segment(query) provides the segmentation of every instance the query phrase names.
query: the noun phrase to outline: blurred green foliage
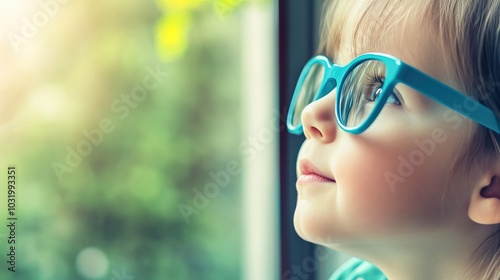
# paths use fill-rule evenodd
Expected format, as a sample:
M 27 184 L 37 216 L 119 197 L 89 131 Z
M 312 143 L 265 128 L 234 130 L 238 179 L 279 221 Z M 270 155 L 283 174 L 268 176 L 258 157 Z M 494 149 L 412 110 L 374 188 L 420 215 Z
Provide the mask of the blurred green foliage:
M 172 7 L 182 1 L 113 1 L 100 2 L 74 1 L 62 7 L 59 12 L 15 57 L 19 59 L 30 59 L 29 63 L 12 71 L 23 83 L 12 81 L 12 91 L 18 92 L 17 125 L 2 133 L 2 169 L 13 163 L 18 169 L 17 273 L 13 274 L 7 271 L 4 259 L 8 247 L 5 242 L 6 230 L 0 230 L 2 259 L 0 279 L 66 280 L 71 279 L 87 279 L 85 270 L 95 270 L 96 279 L 126 279 L 124 272 L 138 279 L 239 279 L 242 274 L 240 176 L 232 177 L 229 184 L 187 223 L 179 211 L 180 202 L 191 206 L 195 188 L 202 190 L 206 184 L 214 181 L 208 173 L 223 170 L 231 160 L 242 162 L 237 149 L 241 139 L 240 93 L 241 89 L 240 58 L 241 20 L 239 12 L 244 8 L 244 2 L 223 16 L 209 0 L 190 7 Z M 135 87 L 142 84 L 150 69 L 158 69 L 166 73 L 156 88 L 148 90 L 144 99 L 128 107 L 129 113 L 118 112 L 112 104 L 125 106 L 122 95 L 130 95 Z M 83 141 L 91 142 L 85 134 L 96 130 L 104 119 L 111 123 L 113 130 L 108 133 L 102 132 L 102 139 L 91 145 L 89 155 L 81 155 L 81 161 L 73 167 L 66 162 L 70 150 L 77 151 Z M 85 255 L 85 248 L 97 248 L 97 253 Z M 64 165 L 68 168 L 57 171 L 53 163 Z M 1 220 L 6 221 L 3 208 Z

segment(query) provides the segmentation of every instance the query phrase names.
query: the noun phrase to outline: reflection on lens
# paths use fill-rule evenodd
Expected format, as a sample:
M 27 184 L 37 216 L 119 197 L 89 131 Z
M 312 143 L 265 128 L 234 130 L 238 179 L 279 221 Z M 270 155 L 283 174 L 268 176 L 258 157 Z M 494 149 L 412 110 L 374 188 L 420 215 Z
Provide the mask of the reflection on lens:
M 374 60 L 369 60 L 361 63 L 354 67 L 347 75 L 343 83 L 339 98 L 339 114 L 341 122 L 346 126 L 352 128 L 357 127 L 365 121 L 373 110 L 375 102 L 377 101 L 380 96 L 381 90 L 386 74 L 385 66 L 382 62 Z
M 321 64 L 314 64 L 309 70 L 300 89 L 295 89 L 300 91 L 296 105 L 294 109 L 294 113 L 292 123 L 294 127 L 298 126 L 301 122 L 301 115 L 303 110 L 308 104 L 312 102 L 318 93 L 325 73 L 324 66 Z

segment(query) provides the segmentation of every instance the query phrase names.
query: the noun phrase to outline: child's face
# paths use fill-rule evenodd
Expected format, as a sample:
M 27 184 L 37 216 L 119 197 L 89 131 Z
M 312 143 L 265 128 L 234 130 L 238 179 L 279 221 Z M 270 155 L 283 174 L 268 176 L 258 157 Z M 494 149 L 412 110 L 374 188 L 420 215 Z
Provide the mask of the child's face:
M 298 156 L 297 169 L 299 179 L 297 183 L 298 199 L 294 220 L 296 231 L 306 240 L 330 246 L 354 245 L 414 240 L 425 233 L 440 234 L 450 234 L 459 227 L 465 227 L 469 222 L 467 215 L 467 197 L 470 192 L 464 179 L 451 176 L 451 171 L 454 161 L 470 138 L 471 123 L 466 119 L 405 86 L 397 86 L 405 102 L 405 106 L 398 108 L 386 105 L 376 120 L 366 131 L 359 135 L 350 134 L 340 129 L 335 121 L 335 91 L 308 105 L 301 115 L 306 139 Z M 432 31 L 409 19 L 404 30 L 394 30 L 394 36 L 384 36 L 380 43 L 363 52 L 380 52 L 393 55 L 413 66 L 451 86 L 457 86 L 450 77 L 448 69 L 436 43 L 438 39 Z M 334 63 L 344 65 L 354 58 L 350 37 L 345 36 L 339 50 L 335 51 Z M 315 176 L 300 176 L 311 172 L 311 164 L 316 168 L 315 172 L 334 181 Z M 347 25 L 344 34 L 351 34 L 352 26 Z

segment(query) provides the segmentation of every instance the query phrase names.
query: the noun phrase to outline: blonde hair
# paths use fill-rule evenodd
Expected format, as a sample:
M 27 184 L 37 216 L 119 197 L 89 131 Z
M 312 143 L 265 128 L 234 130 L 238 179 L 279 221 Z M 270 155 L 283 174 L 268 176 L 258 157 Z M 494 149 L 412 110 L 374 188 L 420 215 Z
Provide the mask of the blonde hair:
M 318 52 L 326 55 L 335 60 L 335 53 L 346 40 L 354 44 L 352 50 L 354 56 L 375 45 L 382 43 L 381 39 L 387 32 L 405 29 L 396 27 L 405 25 L 411 16 L 412 22 L 422 22 L 422 28 L 429 28 L 441 39 L 437 46 L 441 49 L 447 64 L 453 69 L 452 78 L 458 85 L 458 89 L 494 111 L 498 116 L 500 112 L 500 1 L 496 0 L 386 0 L 367 0 L 363 1 L 341 0 L 328 0 L 325 8 L 321 39 Z M 463 152 L 457 156 L 451 172 L 456 173 L 473 168 L 480 168 L 498 160 L 500 156 L 500 135 L 477 124 L 472 124 L 471 138 L 464 142 Z M 471 257 L 470 268 L 465 279 L 500 279 L 500 224 L 492 225 L 485 239 L 479 246 L 475 255 Z M 356 24 L 352 33 L 345 34 L 344 29 L 348 22 Z M 346 35 L 353 36 L 348 39 Z

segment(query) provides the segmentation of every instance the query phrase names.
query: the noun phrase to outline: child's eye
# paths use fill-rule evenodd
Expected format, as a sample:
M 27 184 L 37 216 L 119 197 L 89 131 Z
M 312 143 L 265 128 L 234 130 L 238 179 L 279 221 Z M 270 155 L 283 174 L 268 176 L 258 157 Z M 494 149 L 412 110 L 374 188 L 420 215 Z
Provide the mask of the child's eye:
M 370 102 L 375 102 L 382 92 L 382 88 L 380 87 L 376 87 L 371 90 L 371 94 L 368 94 L 366 100 Z M 397 96 L 396 97 L 396 93 L 393 92 L 388 98 L 386 101 L 386 103 L 390 103 L 394 105 L 401 105 L 401 103 Z
M 382 92 L 382 88 L 384 80 L 384 78 L 379 76 L 379 75 L 374 76 L 376 77 L 372 77 L 370 82 L 368 82 L 365 88 L 365 93 L 364 95 L 366 100 L 370 102 L 375 102 Z M 389 103 L 395 105 L 401 105 L 400 99 L 397 97 L 398 93 L 394 88 L 395 92 L 391 93 L 391 94 L 386 101 L 386 103 Z

